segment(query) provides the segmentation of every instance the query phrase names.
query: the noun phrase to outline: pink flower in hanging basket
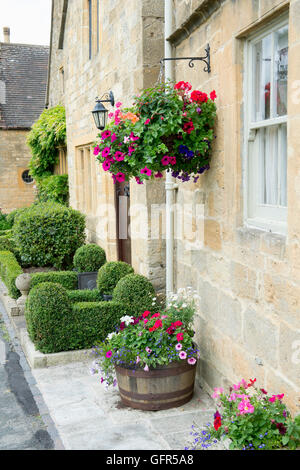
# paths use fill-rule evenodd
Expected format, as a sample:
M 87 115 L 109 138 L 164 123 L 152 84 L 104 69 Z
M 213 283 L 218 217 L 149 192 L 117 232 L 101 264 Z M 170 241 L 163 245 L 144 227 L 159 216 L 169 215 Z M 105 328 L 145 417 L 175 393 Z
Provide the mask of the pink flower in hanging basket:
M 94 152 L 95 157 L 96 156 L 100 153 L 100 149 L 98 145 L 94 148 L 93 154 Z
M 125 174 L 121 172 L 118 172 L 115 176 L 117 181 L 120 182 L 126 181 L 125 180 Z
M 108 161 L 106 161 L 102 163 L 102 167 L 104 171 L 108 171 L 110 169 L 111 163 Z
M 156 179 L 157 178 L 162 178 L 163 176 L 164 175 L 160 172 L 158 172 L 154 175 Z
M 102 152 L 102 157 L 105 158 L 110 154 L 110 147 L 105 147 Z
M 142 174 L 144 174 L 148 176 L 151 176 L 152 172 L 152 170 L 146 167 L 140 170 L 141 175 Z
M 124 153 L 120 151 L 116 151 L 114 157 L 116 161 L 123 161 L 124 159 Z
M 161 161 L 162 165 L 166 166 L 168 165 L 170 161 L 168 156 L 163 156 L 165 157 L 162 157 Z

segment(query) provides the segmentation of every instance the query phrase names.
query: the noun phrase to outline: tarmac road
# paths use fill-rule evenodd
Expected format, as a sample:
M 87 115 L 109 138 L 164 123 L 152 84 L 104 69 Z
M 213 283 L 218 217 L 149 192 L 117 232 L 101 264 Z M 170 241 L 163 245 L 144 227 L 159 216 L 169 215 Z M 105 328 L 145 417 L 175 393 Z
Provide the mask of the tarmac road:
M 40 414 L 39 410 L 27 381 L 24 375 L 24 371 L 20 363 L 20 357 L 18 353 L 14 351 L 14 347 L 7 332 L 3 317 L 5 313 L 3 304 L 0 300 L 0 450 L 44 450 L 54 449 L 54 443 Z

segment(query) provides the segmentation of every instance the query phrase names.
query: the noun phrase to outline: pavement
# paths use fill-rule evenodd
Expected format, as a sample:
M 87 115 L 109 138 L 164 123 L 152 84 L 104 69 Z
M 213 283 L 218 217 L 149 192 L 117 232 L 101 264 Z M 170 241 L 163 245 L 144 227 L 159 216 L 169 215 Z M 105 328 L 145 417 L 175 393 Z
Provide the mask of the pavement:
M 0 450 L 47 450 L 54 449 L 55 443 L 48 431 L 45 423 L 41 417 L 40 412 L 37 405 L 24 373 L 25 372 L 20 363 L 20 356 L 12 344 L 4 323 L 1 319 L 0 314 Z M 3 306 L 0 301 L 0 312 L 3 313 Z
M 0 319 L 2 326 L 0 337 L 0 450 L 9 449 L 17 450 L 21 449 L 88 450 L 183 450 L 190 446 L 194 438 L 191 434 L 193 424 L 202 429 L 211 420 L 215 410 L 214 404 L 209 395 L 197 386 L 192 400 L 186 405 L 168 410 L 156 411 L 140 411 L 124 406 L 121 402 L 117 388 L 106 388 L 100 381 L 99 375 L 91 375 L 89 369 L 93 359 L 88 357 L 83 361 L 43 368 L 31 369 L 28 364 L 7 314 L 0 299 Z M 218 444 L 210 449 L 224 449 L 224 445 Z

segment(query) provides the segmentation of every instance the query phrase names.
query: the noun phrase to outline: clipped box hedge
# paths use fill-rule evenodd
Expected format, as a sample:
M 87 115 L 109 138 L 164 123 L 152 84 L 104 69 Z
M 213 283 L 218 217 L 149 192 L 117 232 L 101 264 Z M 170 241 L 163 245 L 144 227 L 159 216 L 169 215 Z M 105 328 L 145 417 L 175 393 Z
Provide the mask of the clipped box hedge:
M 27 300 L 25 314 L 28 331 L 30 337 L 38 350 L 44 353 L 52 353 L 77 349 L 82 349 L 91 348 L 97 341 L 102 340 L 119 325 L 120 319 L 126 312 L 126 307 L 120 303 L 112 302 L 83 302 L 72 304 L 68 291 L 61 285 L 49 282 L 44 282 L 31 289 Z
M 99 269 L 97 277 L 97 287 L 102 294 L 107 295 L 112 295 L 114 289 L 120 280 L 120 279 L 129 274 L 135 273 L 132 266 L 122 261 L 112 261 L 106 263 Z
M 23 271 L 16 258 L 12 252 L 8 251 L 0 251 L 0 276 L 2 280 L 6 286 L 9 294 L 12 298 L 16 299 L 22 295 L 15 285 L 15 281 L 18 276 L 23 273 Z
M 75 349 L 91 348 L 96 342 L 104 340 L 108 334 L 116 330 L 116 327 L 119 326 L 121 317 L 127 314 L 127 309 L 125 305 L 120 303 L 111 301 L 112 302 L 82 302 L 74 304 L 73 308 L 74 318 L 77 326 L 72 343 Z
M 85 289 L 83 290 L 69 290 L 68 292 L 68 296 L 72 303 L 85 302 L 96 302 L 103 301 L 103 298 L 101 294 L 98 289 L 89 290 Z
M 50 282 L 59 284 L 67 290 L 73 290 L 77 289 L 78 285 L 78 276 L 76 272 L 72 271 L 50 271 L 48 272 L 35 273 L 31 275 L 31 279 L 30 286 L 31 289 L 37 285 L 46 282 Z

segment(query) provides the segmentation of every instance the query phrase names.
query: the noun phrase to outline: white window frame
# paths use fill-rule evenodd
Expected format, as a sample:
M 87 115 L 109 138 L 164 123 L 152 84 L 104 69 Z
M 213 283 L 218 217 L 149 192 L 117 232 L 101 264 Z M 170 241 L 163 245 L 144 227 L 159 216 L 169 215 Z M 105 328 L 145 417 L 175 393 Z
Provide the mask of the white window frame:
M 288 115 L 267 119 L 263 121 L 252 122 L 254 98 L 253 67 L 253 48 L 262 38 L 288 24 L 288 13 L 286 13 L 257 32 L 250 35 L 245 42 L 244 55 L 244 138 L 244 145 L 243 152 L 244 156 L 243 167 L 244 205 L 244 222 L 246 226 L 280 234 L 286 235 L 287 229 L 287 207 L 274 206 L 258 204 L 255 197 L 262 190 L 259 186 L 258 178 L 253 177 L 259 173 L 259 160 L 253 156 L 258 154 L 260 148 L 254 148 L 254 143 L 256 130 L 265 127 L 287 123 L 288 119 Z M 252 173 L 251 180 L 256 182 L 255 188 L 249 188 L 249 180 Z M 256 142 L 256 146 L 261 144 Z

